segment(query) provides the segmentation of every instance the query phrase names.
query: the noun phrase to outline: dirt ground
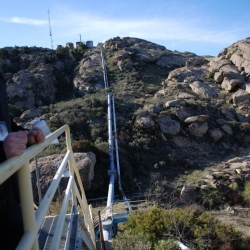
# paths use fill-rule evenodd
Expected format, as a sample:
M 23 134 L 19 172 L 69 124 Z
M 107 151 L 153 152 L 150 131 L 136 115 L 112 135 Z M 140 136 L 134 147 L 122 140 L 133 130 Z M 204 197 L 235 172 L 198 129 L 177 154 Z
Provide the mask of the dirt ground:
M 250 236 L 250 217 L 248 213 L 246 208 L 234 207 L 234 209 L 236 209 L 238 213 L 237 215 L 230 215 L 226 210 L 216 211 L 212 211 L 211 213 L 219 220 L 223 223 L 227 225 L 231 225 L 236 229 L 241 232 L 242 232 L 245 237 Z

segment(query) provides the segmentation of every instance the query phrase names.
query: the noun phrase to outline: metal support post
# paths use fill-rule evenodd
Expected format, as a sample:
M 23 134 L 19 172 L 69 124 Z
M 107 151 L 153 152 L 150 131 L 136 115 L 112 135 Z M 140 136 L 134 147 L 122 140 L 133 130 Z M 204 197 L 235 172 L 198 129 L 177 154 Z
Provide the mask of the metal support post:
M 99 209 L 98 212 L 99 224 L 100 236 L 101 250 L 105 250 L 105 244 L 103 236 L 103 231 L 101 218 L 100 211 Z

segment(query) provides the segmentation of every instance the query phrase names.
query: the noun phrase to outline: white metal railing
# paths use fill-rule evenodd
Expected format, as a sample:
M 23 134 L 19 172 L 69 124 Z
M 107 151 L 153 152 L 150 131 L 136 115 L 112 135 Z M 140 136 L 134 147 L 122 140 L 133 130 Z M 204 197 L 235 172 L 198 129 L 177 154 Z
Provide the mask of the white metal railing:
M 73 205 L 72 213 L 77 213 L 77 207 L 81 212 L 84 218 L 84 221 L 80 220 L 80 224 L 83 230 L 86 243 L 89 249 L 96 249 L 95 242 L 95 237 L 92 216 L 90 209 L 87 202 L 83 186 L 71 147 L 70 130 L 68 125 L 65 125 L 46 137 L 44 142 L 39 144 L 33 145 L 26 149 L 22 155 L 13 157 L 0 164 L 0 184 L 1 184 L 17 171 L 18 177 L 20 194 L 20 198 L 22 206 L 22 213 L 24 228 L 24 234 L 16 249 L 19 250 L 27 249 L 37 250 L 39 249 L 37 235 L 58 186 L 63 173 L 68 163 L 70 176 L 68 184 L 62 205 L 61 210 L 56 228 L 56 234 L 54 235 L 50 249 L 58 249 L 60 242 L 63 225 L 65 218 L 70 196 L 72 193 L 72 207 Z M 32 189 L 29 166 L 29 161 L 51 143 L 55 139 L 65 132 L 66 138 L 67 151 L 49 187 L 36 212 L 35 212 L 34 207 Z M 78 200 L 80 206 L 76 205 Z M 75 176 L 77 180 L 77 184 L 76 185 Z M 78 189 L 79 186 L 80 192 Z

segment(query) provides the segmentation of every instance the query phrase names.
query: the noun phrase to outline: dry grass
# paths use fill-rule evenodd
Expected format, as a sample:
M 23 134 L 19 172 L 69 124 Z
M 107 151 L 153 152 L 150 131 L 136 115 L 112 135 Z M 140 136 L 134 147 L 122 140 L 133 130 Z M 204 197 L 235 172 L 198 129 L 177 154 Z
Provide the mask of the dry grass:
M 148 208 L 153 206 L 152 202 L 150 202 L 146 200 L 141 200 L 139 201 L 130 201 L 130 204 L 133 210 L 143 210 L 148 209 Z M 128 212 L 128 208 L 125 202 L 118 202 L 113 205 L 113 213 L 117 213 L 117 214 L 121 213 L 125 213 Z M 92 212 L 93 218 L 97 217 L 99 209 L 101 212 L 106 209 L 106 204 L 102 203 L 100 203 L 93 206 L 92 204 Z
M 217 219 L 223 223 L 227 225 L 231 225 L 232 226 L 237 230 L 241 232 L 242 232 L 245 237 L 249 237 L 250 233 L 250 217 L 246 208 L 235 207 L 235 208 L 238 212 L 238 215 L 230 215 L 226 210 L 216 211 L 211 211 L 211 212 L 215 217 Z

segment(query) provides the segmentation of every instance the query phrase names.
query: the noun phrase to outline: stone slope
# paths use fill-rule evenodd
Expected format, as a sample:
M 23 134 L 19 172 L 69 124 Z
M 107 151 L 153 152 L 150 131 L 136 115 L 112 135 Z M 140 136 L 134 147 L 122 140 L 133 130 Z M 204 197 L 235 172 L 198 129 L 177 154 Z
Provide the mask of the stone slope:
M 209 61 L 192 53 L 186 52 L 171 51 L 162 46 L 141 39 L 127 37 L 123 38 L 117 37 L 109 40 L 93 49 L 62 49 L 55 51 L 39 48 L 4 48 L 0 50 L 0 69 L 7 81 L 7 88 L 10 99 L 11 109 L 18 122 L 25 123 L 39 115 L 48 122 L 52 130 L 66 123 L 70 125 L 74 140 L 79 141 L 86 139 L 100 151 L 104 153 L 107 149 L 106 90 L 104 89 L 100 51 L 101 46 L 104 52 L 110 86 L 109 90 L 115 95 L 121 166 L 126 188 L 136 188 L 134 177 L 139 177 L 146 187 L 151 172 L 160 172 L 165 179 L 172 181 L 189 170 L 200 169 L 216 166 L 230 156 L 234 157 L 248 149 L 250 128 L 249 120 L 250 80 L 249 58 L 250 42 L 249 38 L 237 42 L 225 49 L 216 57 Z M 99 188 L 98 183 L 103 183 L 102 179 L 105 178 L 108 161 L 97 157 L 95 183 L 92 187 L 93 192 Z M 229 186 L 235 182 L 244 183 L 244 179 L 237 176 L 224 182 Z

